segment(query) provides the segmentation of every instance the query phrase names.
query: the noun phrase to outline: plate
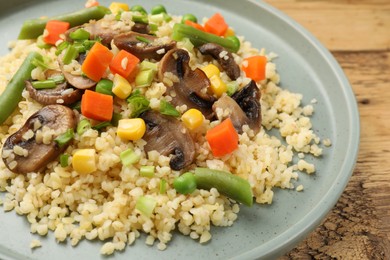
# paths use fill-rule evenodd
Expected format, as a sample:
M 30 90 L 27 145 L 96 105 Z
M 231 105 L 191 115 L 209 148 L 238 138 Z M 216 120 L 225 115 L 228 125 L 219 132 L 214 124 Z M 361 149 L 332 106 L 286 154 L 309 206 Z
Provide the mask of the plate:
M 322 138 L 331 138 L 332 146 L 325 149 L 321 159 L 311 159 L 317 166 L 317 173 L 311 176 L 302 174 L 299 181 L 306 189 L 302 192 L 275 189 L 275 196 L 273 205 L 256 205 L 252 208 L 242 207 L 237 220 L 231 228 L 212 227 L 213 238 L 209 243 L 202 245 L 188 237 L 176 233 L 165 251 L 145 245 L 144 238 L 137 240 L 134 245 L 115 255 L 115 259 L 252 259 L 273 259 L 290 250 L 318 225 L 335 204 L 343 191 L 353 171 L 357 156 L 359 141 L 359 119 L 356 101 L 350 85 L 338 64 L 330 53 L 309 33 L 298 24 L 279 11 L 260 1 L 208 0 L 161 0 L 157 1 L 133 1 L 129 4 L 141 4 L 149 10 L 154 4 L 163 3 L 171 14 L 192 13 L 199 17 L 206 17 L 218 12 L 222 13 L 238 35 L 243 35 L 256 47 L 277 53 L 280 57 L 275 60 L 281 79 L 281 86 L 294 92 L 303 93 L 303 104 L 309 104 L 312 99 L 316 98 L 315 111 L 312 120 L 316 134 Z M 99 254 L 101 242 L 82 241 L 75 248 L 68 243 L 57 244 L 52 233 L 43 238 L 30 234 L 27 220 L 13 212 L 5 213 L 0 209 L 0 258 L 5 259 L 92 259 L 106 258 Z M 54 15 L 82 8 L 85 1 L 72 0 L 68 1 L 36 1 L 16 0 L 10 1 L 0 0 L 2 8 L 0 15 L 1 55 L 8 53 L 7 42 L 16 38 L 23 20 L 44 15 Z M 33 251 L 28 247 L 33 238 L 41 239 L 43 246 Z M 108 5 L 108 1 L 100 0 L 101 4 Z

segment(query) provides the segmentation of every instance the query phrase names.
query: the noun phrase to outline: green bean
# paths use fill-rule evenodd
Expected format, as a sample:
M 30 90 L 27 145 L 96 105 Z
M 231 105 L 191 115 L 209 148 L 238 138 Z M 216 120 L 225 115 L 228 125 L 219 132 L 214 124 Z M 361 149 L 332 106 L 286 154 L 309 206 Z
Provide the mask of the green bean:
M 230 38 L 225 38 L 209 33 L 199 30 L 191 26 L 184 24 L 180 23 L 176 23 L 173 28 L 172 38 L 177 41 L 181 41 L 185 38 L 188 38 L 194 46 L 198 47 L 199 46 L 206 43 L 215 43 L 223 47 L 232 52 L 236 52 L 240 49 L 239 40 L 237 43 L 236 39 Z
M 3 124 L 6 119 L 10 116 L 15 109 L 22 98 L 22 93 L 25 87 L 25 81 L 31 77 L 31 73 L 35 66 L 31 61 L 35 59 L 39 59 L 43 60 L 43 57 L 39 53 L 35 52 L 31 52 L 26 58 L 20 67 L 14 75 L 8 84 L 3 92 L 0 97 L 0 124 Z
M 248 181 L 240 177 L 228 172 L 216 170 L 205 168 L 196 168 L 194 176 L 196 180 L 197 188 L 204 189 L 208 189 L 215 188 L 222 194 L 238 202 L 242 203 L 247 206 L 253 206 L 253 195 L 252 190 Z
M 182 194 L 189 194 L 193 192 L 197 187 L 196 179 L 195 178 L 193 173 L 191 172 L 187 172 L 174 179 L 174 181 L 173 185 L 176 191 Z
M 110 13 L 109 9 L 103 6 L 97 6 L 93 7 L 87 8 L 74 12 L 65 14 L 43 19 L 36 19 L 26 20 L 23 25 L 19 34 L 18 39 L 35 39 L 39 36 L 43 34 L 47 21 L 52 20 L 56 20 L 65 21 L 70 23 L 70 27 L 74 27 L 88 22 L 91 20 L 98 20 L 102 18 L 107 14 Z
M 60 148 L 61 148 L 68 144 L 74 137 L 74 130 L 71 128 L 64 133 L 55 138 L 54 140 Z

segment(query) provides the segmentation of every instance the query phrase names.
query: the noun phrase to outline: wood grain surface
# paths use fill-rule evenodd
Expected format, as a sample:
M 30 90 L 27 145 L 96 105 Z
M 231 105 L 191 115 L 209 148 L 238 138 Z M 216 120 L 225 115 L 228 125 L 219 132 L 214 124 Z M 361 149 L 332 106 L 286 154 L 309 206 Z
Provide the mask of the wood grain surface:
M 361 132 L 360 149 L 357 164 L 352 177 L 340 199 L 333 209 L 318 227 L 299 245 L 280 259 L 390 259 L 390 0 L 266 0 L 266 2 L 284 12 L 302 25 L 313 34 L 330 50 L 342 67 L 351 84 L 359 106 Z

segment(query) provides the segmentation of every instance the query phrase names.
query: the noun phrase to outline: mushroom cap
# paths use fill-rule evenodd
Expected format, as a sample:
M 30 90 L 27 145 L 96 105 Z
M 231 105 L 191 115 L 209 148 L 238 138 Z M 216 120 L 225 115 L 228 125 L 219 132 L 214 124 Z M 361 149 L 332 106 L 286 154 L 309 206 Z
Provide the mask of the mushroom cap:
M 66 149 L 67 144 L 60 148 L 54 140 L 57 137 L 66 132 L 70 128 L 74 129 L 76 126 L 76 120 L 74 112 L 70 108 L 60 105 L 49 105 L 44 107 L 32 115 L 18 131 L 8 137 L 5 142 L 2 150 L 4 163 L 12 172 L 22 173 L 37 172 L 56 158 Z M 39 130 L 43 135 L 43 126 L 46 126 L 49 130 L 54 130 L 52 133 L 53 135 L 50 143 L 46 144 L 41 142 L 38 143 L 36 137 Z M 21 148 L 27 151 L 27 155 L 20 155 L 15 153 L 15 149 L 19 149 Z M 17 163 L 15 167 L 11 167 L 14 161 Z
M 213 105 L 213 110 L 221 109 L 228 112 L 227 114 L 222 113 L 227 116 L 219 118 L 221 121 L 227 117 L 231 118 L 233 124 L 238 133 L 243 133 L 242 126 L 247 125 L 256 133 L 260 132 L 261 124 L 261 111 L 260 98 L 261 96 L 260 91 L 253 79 L 250 83 L 234 94 L 230 97 L 225 95 L 218 99 Z M 219 113 L 215 113 L 218 117 Z
M 66 80 L 69 84 L 78 89 L 88 89 L 93 87 L 98 83 L 82 75 L 74 75 L 71 73 L 65 70 L 63 59 L 64 54 L 63 53 L 58 56 L 58 61 L 60 69 Z M 85 54 L 80 54 L 77 59 L 77 60 L 81 65 L 85 59 Z
M 147 125 L 147 129 L 143 139 L 147 142 L 144 148 L 146 152 L 154 150 L 158 151 L 161 154 L 167 156 L 173 153 L 173 156 L 170 161 L 170 167 L 174 170 L 180 170 L 190 165 L 194 161 L 195 155 L 195 144 L 190 134 L 181 122 L 177 119 L 171 116 L 166 116 L 155 111 L 149 110 L 140 115 Z
M 233 56 L 232 53 L 227 50 L 223 47 L 215 43 L 207 43 L 202 45 L 197 49 L 204 55 L 209 55 L 211 56 L 218 61 L 219 64 L 226 73 L 230 79 L 235 80 L 240 77 L 241 71 L 238 65 L 235 61 Z
M 160 38 L 151 35 L 139 33 L 132 31 L 129 32 L 124 33 L 114 36 L 113 42 L 116 47 L 121 50 L 125 50 L 142 60 L 146 59 L 150 59 L 158 61 L 162 59 L 165 54 L 170 50 L 176 47 L 176 41 L 162 42 Z
M 166 54 L 160 62 L 158 76 L 160 81 L 165 82 L 167 76 L 172 78 L 172 86 L 174 94 L 171 103 L 176 106 L 186 105 L 188 109 L 195 108 L 199 110 L 204 114 L 206 118 L 210 118 L 213 114 L 211 107 L 215 100 L 215 99 L 212 95 L 208 93 L 208 89 L 210 86 L 210 82 L 205 73 L 200 69 L 192 70 L 189 65 L 190 57 L 187 51 L 182 49 L 173 49 Z
M 35 89 L 32 85 L 30 81 L 26 81 L 26 88 L 28 91 L 31 98 L 44 105 L 56 104 L 60 103 L 66 105 L 72 104 L 80 100 L 82 96 L 82 91 L 79 89 L 73 89 L 67 82 L 59 83 L 55 88 L 51 89 Z M 56 75 L 61 75 L 60 71 L 49 70 L 45 72 L 48 78 Z

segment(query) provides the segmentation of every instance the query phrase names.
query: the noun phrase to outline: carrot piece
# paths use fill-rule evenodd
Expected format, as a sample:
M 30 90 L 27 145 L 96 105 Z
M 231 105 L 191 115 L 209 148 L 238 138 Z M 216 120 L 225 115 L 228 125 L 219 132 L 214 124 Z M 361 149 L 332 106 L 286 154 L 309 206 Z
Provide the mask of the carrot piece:
M 82 70 L 85 75 L 89 78 L 97 82 L 102 78 L 111 61 L 113 57 L 113 53 L 106 47 L 97 41 L 90 50 L 85 59 L 82 65 Z
M 81 114 L 88 118 L 93 119 L 100 121 L 111 121 L 113 113 L 113 96 L 104 94 L 89 90 L 86 90 L 82 97 L 81 104 Z
M 234 127 L 232 122 L 229 117 L 222 122 L 218 125 L 211 129 L 207 131 L 206 135 L 206 139 L 210 146 L 212 153 L 215 157 L 220 157 L 228 154 L 232 152 L 238 148 L 238 134 Z
M 207 33 L 208 32 L 219 36 L 223 36 L 226 32 L 228 28 L 228 26 L 224 19 L 224 18 L 220 13 L 216 13 L 211 17 L 210 17 L 208 21 L 205 23 L 204 27 Z
M 193 27 L 199 30 L 204 31 L 205 31 L 205 28 L 201 25 L 192 21 L 188 20 L 185 20 L 184 22 L 185 24 Z
M 55 45 L 56 42 L 61 39 L 60 35 L 65 33 L 70 27 L 70 23 L 68 22 L 61 21 L 55 20 L 51 20 L 47 22 L 45 27 L 46 33 L 45 33 L 43 38 L 44 42 L 48 43 L 49 44 Z
M 267 58 L 264 56 L 252 56 L 245 59 L 244 60 L 242 64 L 242 69 L 245 73 L 248 78 L 250 78 L 255 81 L 259 81 L 265 79 L 266 77 L 266 70 Z
M 118 74 L 127 79 L 131 76 L 133 71 L 135 70 L 137 66 L 140 61 L 137 57 L 130 53 L 124 50 L 122 50 L 118 52 L 118 53 L 112 60 L 109 65 L 110 71 L 114 74 Z

